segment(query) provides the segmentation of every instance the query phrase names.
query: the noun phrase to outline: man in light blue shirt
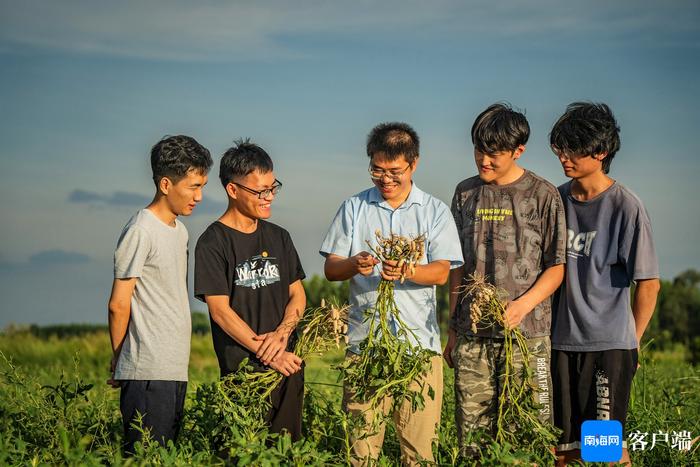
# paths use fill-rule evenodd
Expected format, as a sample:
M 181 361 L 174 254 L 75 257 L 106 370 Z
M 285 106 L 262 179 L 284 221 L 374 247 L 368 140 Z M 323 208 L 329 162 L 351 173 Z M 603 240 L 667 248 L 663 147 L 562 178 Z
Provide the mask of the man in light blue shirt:
M 347 359 L 359 353 L 359 344 L 368 334 L 368 323 L 365 319 L 365 310 L 374 307 L 380 279 L 395 280 L 395 298 L 401 319 L 415 332 L 411 342 L 434 352 L 430 370 L 425 378 L 425 409 L 413 412 L 409 403 L 405 403 L 393 414 L 400 443 L 403 463 L 414 465 L 421 459 L 433 462 L 432 441 L 439 423 L 442 398 L 442 371 L 440 334 L 437 320 L 435 286 L 446 283 L 450 269 L 464 264 L 454 219 L 445 203 L 419 189 L 411 180 L 419 159 L 419 139 L 415 131 L 405 123 L 384 123 L 374 128 L 368 137 L 367 153 L 370 158 L 369 172 L 375 186 L 345 200 L 338 211 L 320 248 L 320 253 L 326 258 L 324 269 L 327 279 L 333 281 L 350 280 L 349 348 Z M 424 234 L 426 238 L 426 254 L 413 272 L 391 261 L 382 263 L 368 252 L 366 241 L 374 242 L 377 229 L 385 236 L 395 234 L 411 238 Z M 384 426 L 368 437 L 358 436 L 353 441 L 353 453 L 359 462 L 378 457 L 383 442 Z M 372 416 L 366 403 L 355 399 L 346 387 L 344 401 L 345 408 L 352 413 L 362 414 L 368 421 Z M 428 386 L 433 387 L 434 398 L 427 395 Z M 403 284 L 398 281 L 403 272 L 406 279 Z M 391 406 L 388 400 L 383 406 Z

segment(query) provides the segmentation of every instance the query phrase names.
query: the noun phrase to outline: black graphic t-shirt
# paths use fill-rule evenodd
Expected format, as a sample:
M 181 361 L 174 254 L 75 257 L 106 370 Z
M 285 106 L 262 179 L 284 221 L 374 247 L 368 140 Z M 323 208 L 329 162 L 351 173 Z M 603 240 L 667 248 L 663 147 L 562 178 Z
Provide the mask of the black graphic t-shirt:
M 238 231 L 217 221 L 210 225 L 198 240 L 195 252 L 195 297 L 203 302 L 206 295 L 225 295 L 229 297 L 231 308 L 258 334 L 274 331 L 282 321 L 289 298 L 289 285 L 305 277 L 298 255 L 288 232 L 275 224 L 260 220 L 256 231 L 249 234 Z M 213 342 L 222 376 L 236 370 L 243 359 L 247 358 L 257 368 L 263 367 L 254 354 L 231 338 L 218 324 L 211 320 Z M 293 339 L 289 339 L 291 348 Z

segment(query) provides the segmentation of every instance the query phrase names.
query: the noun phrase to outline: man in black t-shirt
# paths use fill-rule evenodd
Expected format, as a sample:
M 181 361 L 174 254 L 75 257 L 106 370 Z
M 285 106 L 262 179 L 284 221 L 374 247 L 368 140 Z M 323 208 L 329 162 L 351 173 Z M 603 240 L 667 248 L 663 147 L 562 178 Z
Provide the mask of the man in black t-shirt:
M 286 376 L 272 395 L 272 408 L 267 421 L 272 432 L 288 431 L 294 441 L 300 438 L 301 432 L 301 414 L 303 399 L 303 379 L 302 360 L 291 351 L 293 344 L 290 338 L 306 305 L 306 299 L 301 280 L 305 277 L 298 255 L 288 232 L 279 226 L 265 221 L 271 214 L 271 205 L 282 184 L 274 177 L 272 160 L 262 148 L 247 141 L 241 141 L 225 152 L 221 160 L 219 176 L 228 196 L 228 207 L 224 214 L 206 229 L 197 242 L 195 253 L 195 297 L 207 303 L 210 313 L 213 341 L 222 376 L 235 371 L 246 357 L 255 369 L 272 368 Z

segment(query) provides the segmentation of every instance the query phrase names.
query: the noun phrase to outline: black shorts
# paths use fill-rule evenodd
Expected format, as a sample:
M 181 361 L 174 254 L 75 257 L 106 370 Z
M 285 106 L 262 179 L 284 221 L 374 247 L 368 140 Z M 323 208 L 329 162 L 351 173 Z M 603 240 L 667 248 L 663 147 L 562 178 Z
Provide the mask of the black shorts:
M 577 352 L 557 350 L 553 349 L 551 358 L 554 393 L 554 421 L 556 426 L 563 430 L 557 448 L 560 452 L 581 448 L 581 424 L 587 420 L 616 420 L 625 425 L 632 382 L 637 368 L 638 356 L 637 349 L 625 350 L 609 350 L 593 352 Z
M 142 428 L 149 428 L 152 439 L 165 446 L 169 440 L 176 440 L 182 423 L 187 386 L 187 382 L 181 381 L 146 380 L 121 380 L 120 408 L 122 415 L 124 431 L 124 449 L 127 454 L 134 453 L 134 444 L 141 439 L 141 432 L 131 425 L 137 421 L 139 416 L 142 416 Z

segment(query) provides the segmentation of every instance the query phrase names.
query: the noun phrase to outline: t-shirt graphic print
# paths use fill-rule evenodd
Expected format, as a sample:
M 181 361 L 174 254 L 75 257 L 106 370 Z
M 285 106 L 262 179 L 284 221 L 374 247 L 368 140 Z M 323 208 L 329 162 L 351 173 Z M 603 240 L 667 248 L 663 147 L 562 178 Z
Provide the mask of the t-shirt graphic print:
M 238 264 L 235 269 L 235 286 L 248 287 L 255 289 L 280 281 L 280 270 L 276 258 L 270 257 L 265 250 L 261 253 Z

